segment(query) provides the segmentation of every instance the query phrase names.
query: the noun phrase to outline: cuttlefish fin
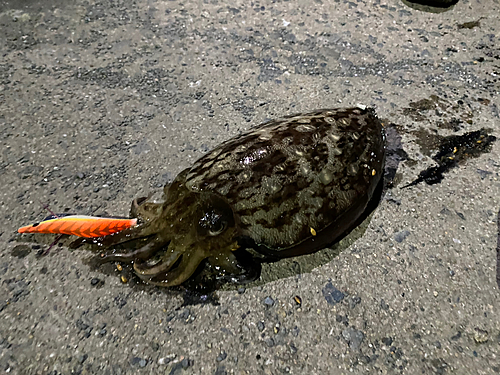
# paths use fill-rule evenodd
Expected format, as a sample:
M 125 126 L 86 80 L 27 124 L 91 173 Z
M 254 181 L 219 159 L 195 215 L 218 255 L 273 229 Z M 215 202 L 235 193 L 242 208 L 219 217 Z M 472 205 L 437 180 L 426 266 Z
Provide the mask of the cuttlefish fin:
M 18 233 L 44 233 L 65 234 L 88 238 L 93 238 L 111 235 L 137 225 L 137 219 L 101 217 L 78 215 L 68 215 L 64 216 L 50 216 L 41 222 L 19 228 Z

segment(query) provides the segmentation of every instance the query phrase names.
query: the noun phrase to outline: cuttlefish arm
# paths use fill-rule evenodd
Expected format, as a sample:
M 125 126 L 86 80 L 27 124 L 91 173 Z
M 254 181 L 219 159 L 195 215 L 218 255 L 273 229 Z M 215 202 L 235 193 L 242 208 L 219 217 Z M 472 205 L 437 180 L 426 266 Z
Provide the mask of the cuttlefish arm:
M 123 253 L 116 250 L 112 250 L 102 253 L 99 259 L 100 263 L 111 262 L 109 261 L 135 262 L 148 259 L 154 256 L 155 253 L 168 244 L 163 241 L 158 237 L 150 240 L 143 246 L 133 251 Z
M 174 251 L 172 252 L 167 252 L 158 263 L 150 266 L 145 262 L 141 263 L 137 261 L 134 265 L 134 270 L 138 276 L 140 278 L 148 283 L 159 286 L 175 286 L 181 284 L 192 276 L 202 261 L 207 257 L 203 252 L 195 252 L 183 253 Z
M 228 248 L 217 250 L 212 249 L 205 243 L 201 247 L 199 243 L 194 243 L 186 249 L 172 241 L 168 247 L 151 259 L 137 260 L 134 264 L 134 270 L 140 279 L 146 282 L 154 285 L 167 287 L 170 286 L 180 285 L 192 276 L 203 261 L 208 260 L 220 278 L 227 278 L 227 274 L 236 279 L 240 278 L 243 280 L 248 278 L 248 270 L 241 266 L 233 253 L 238 247 L 237 243 L 232 243 Z

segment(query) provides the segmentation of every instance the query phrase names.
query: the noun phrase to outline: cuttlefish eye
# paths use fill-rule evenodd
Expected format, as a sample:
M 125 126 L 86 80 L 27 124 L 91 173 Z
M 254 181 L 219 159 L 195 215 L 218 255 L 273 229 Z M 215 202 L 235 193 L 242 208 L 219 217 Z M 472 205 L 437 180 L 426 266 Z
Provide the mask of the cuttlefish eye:
M 225 232 L 230 228 L 235 227 L 235 221 L 233 212 L 229 204 L 219 197 L 212 194 L 207 194 L 201 198 L 196 211 L 198 215 L 195 220 L 198 235 L 202 237 L 212 237 L 217 236 Z
M 200 234 L 205 235 L 216 236 L 220 234 L 227 228 L 228 224 L 227 220 L 224 217 L 223 213 L 219 212 L 216 210 L 210 210 L 205 212 L 198 222 Z

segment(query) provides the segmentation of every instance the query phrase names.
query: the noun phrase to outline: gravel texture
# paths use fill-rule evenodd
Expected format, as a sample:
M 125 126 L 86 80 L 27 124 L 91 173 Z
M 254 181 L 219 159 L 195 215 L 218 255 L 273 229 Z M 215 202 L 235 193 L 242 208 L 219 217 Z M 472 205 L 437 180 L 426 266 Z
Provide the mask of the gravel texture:
M 434 165 L 438 138 L 483 129 L 499 138 L 500 1 L 461 0 L 451 10 L 437 14 L 412 9 L 399 1 L 240 1 L 78 0 L 0 1 L 0 199 L 3 224 L 0 233 L 0 373 L 23 374 L 403 374 L 492 374 L 500 372 L 500 292 L 496 280 L 500 198 L 500 142 L 494 142 L 491 151 L 470 159 L 445 174 L 442 183 L 401 188 L 415 180 L 421 171 Z M 218 291 L 203 303 L 187 304 L 191 299 L 178 290 L 165 290 L 135 283 L 133 276 L 110 266 L 96 269 L 88 264 L 91 253 L 58 245 L 42 256 L 53 236 L 17 236 L 15 229 L 45 217 L 44 203 L 57 212 L 126 215 L 132 199 L 156 190 L 214 146 L 260 122 L 286 114 L 361 103 L 375 108 L 400 145 L 388 147 L 394 159 L 389 166 L 394 180 L 377 209 L 359 228 L 337 246 L 313 255 L 264 266 L 262 282 Z

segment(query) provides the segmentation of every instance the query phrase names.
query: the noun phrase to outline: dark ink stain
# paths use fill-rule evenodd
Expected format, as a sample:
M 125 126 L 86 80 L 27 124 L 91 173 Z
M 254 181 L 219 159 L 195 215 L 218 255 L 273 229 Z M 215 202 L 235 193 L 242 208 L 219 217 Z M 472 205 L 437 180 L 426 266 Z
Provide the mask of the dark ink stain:
M 439 121 L 437 122 L 437 126 L 442 129 L 452 130 L 452 131 L 456 132 L 462 129 L 464 121 L 462 119 L 456 118 L 452 118 L 452 119 L 444 121 Z
M 443 174 L 456 167 L 460 164 L 469 159 L 478 157 L 482 154 L 490 151 L 493 143 L 497 137 L 487 134 L 486 129 L 483 129 L 477 131 L 469 132 L 459 136 L 454 135 L 446 137 L 440 139 L 439 151 L 431 158 L 437 162 L 437 166 L 430 167 L 420 173 L 417 179 L 402 188 L 416 185 L 421 182 L 425 182 L 429 185 L 440 183 L 444 177 Z

